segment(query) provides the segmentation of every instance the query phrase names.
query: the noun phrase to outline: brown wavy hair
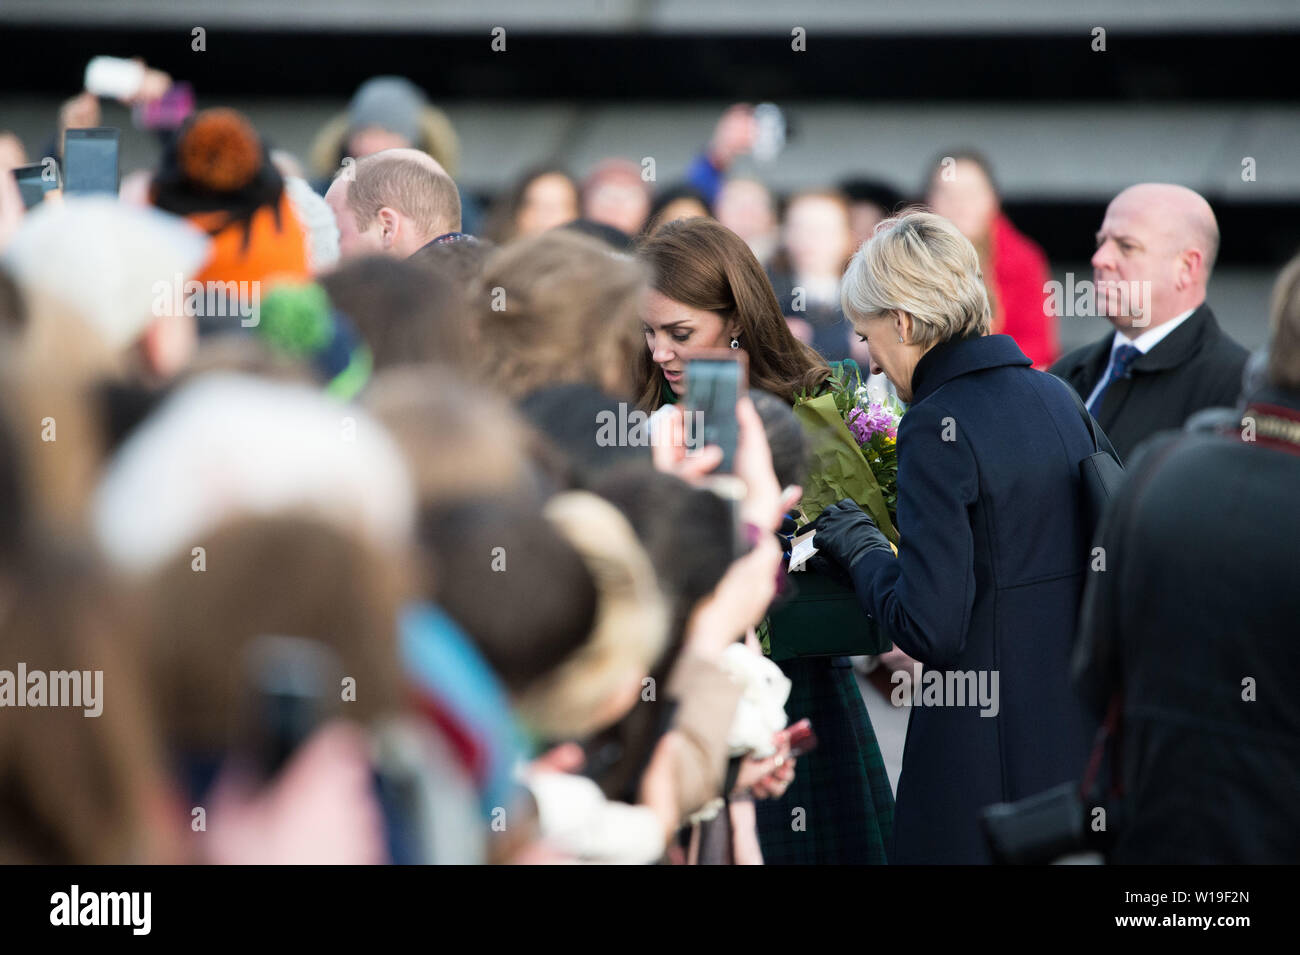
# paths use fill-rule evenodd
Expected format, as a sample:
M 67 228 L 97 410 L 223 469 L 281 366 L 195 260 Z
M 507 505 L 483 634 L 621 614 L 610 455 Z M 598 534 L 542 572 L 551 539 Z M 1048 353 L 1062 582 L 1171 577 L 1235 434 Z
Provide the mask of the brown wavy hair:
M 637 255 L 651 269 L 651 286 L 666 297 L 691 307 L 718 313 L 725 322 L 737 322 L 741 347 L 747 351 L 749 386 L 767 391 L 792 404 L 799 392 L 815 393 L 830 374 L 829 366 L 814 349 L 796 339 L 790 331 L 769 280 L 747 244 L 730 230 L 711 219 L 697 218 L 669 222 L 641 245 Z M 638 407 L 648 411 L 660 406 L 664 379 L 644 346 L 637 364 Z

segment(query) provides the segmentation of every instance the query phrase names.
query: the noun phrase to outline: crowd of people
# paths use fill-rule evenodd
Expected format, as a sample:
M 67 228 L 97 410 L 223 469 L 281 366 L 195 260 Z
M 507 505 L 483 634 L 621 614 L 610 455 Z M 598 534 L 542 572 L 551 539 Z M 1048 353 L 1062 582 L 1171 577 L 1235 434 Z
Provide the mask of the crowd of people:
M 1043 252 L 1003 214 L 991 168 L 978 154 L 956 150 L 936 161 L 913 197 L 868 178 L 777 196 L 743 160 L 757 136 L 752 107 L 729 108 L 681 182 L 657 190 L 632 160 L 611 156 L 579 178 L 558 164 L 531 170 L 487 207 L 456 185 L 460 144 L 449 120 L 404 78 L 370 79 L 300 160 L 232 108 L 202 108 L 162 135 L 156 165 L 124 174 L 119 195 L 51 195 L 27 209 L 12 177 L 0 175 L 0 860 L 45 863 L 979 863 L 993 860 L 980 813 L 1070 783 L 1088 802 L 1095 763 L 1104 765 L 1112 821 L 1094 841 L 1114 861 L 1297 861 L 1300 715 L 1289 695 L 1300 594 L 1287 578 L 1300 542 L 1300 261 L 1278 279 L 1268 352 L 1254 359 L 1219 328 L 1205 298 L 1220 239 L 1210 203 L 1184 186 L 1136 184 L 1109 203 L 1092 262 L 1106 338 L 1062 357 Z M 788 566 L 800 496 L 814 458 L 792 407 L 849 362 L 908 408 L 898 429 L 898 546 L 850 499 L 814 521 L 823 571 L 841 578 L 894 644 L 879 672 L 995 675 L 993 712 L 943 700 L 913 707 L 896 799 L 851 660 L 833 655 L 774 661 L 764 653 L 765 620 L 799 586 Z M 743 350 L 747 371 L 729 476 L 719 477 L 722 449 L 693 442 L 684 405 L 693 353 Z M 1098 527 L 1087 516 L 1080 463 L 1102 449 L 1128 469 Z M 46 154 L 60 159 L 63 130 L 98 124 L 97 101 L 85 92 L 65 106 Z M 0 165 L 22 165 L 24 145 L 0 132 Z M 151 70 L 153 97 L 171 80 Z

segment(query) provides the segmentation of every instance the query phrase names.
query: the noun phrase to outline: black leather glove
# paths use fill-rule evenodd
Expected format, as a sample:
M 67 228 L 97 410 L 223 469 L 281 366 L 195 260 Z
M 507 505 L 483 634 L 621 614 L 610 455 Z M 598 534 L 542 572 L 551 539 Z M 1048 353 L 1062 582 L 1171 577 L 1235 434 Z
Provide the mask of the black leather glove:
M 844 499 L 826 508 L 812 524 L 816 531 L 814 542 L 820 552 L 827 554 L 847 570 L 851 571 L 855 564 L 868 553 L 882 549 L 892 555 L 893 551 L 888 540 L 869 515 L 850 499 Z

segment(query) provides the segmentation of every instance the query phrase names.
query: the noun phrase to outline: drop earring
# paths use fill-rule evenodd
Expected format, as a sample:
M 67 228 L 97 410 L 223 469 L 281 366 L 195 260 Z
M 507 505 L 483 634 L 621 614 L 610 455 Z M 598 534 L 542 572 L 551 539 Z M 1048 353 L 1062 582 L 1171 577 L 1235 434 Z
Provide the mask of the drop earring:
M 739 342 L 737 337 L 732 337 L 730 344 L 730 348 L 734 350 L 740 348 Z

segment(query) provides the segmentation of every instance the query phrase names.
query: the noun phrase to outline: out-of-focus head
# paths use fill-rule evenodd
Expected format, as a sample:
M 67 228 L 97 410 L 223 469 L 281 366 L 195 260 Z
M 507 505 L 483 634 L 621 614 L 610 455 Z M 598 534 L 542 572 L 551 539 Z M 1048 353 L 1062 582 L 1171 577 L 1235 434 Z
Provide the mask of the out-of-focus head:
M 645 224 L 650 211 L 652 199 L 649 184 L 642 178 L 640 166 L 629 160 L 610 159 L 600 163 L 589 173 L 582 186 L 582 212 L 584 218 L 612 226 L 631 236 L 637 235 Z
M 559 168 L 547 167 L 526 173 L 513 191 L 508 214 L 511 220 L 501 230 L 501 238 L 528 238 L 572 221 L 580 215 L 579 188 L 567 172 Z
M 854 255 L 842 282 L 841 301 L 845 314 L 868 346 L 870 372 L 887 376 L 902 401 L 912 401 L 912 374 L 922 354 L 944 341 L 989 334 L 991 312 L 976 250 L 949 220 L 932 213 L 914 212 L 883 221 L 872 238 Z
M 1146 183 L 1128 187 L 1112 200 L 1096 237 L 1096 248 L 1092 261 L 1098 308 L 1118 329 L 1135 336 L 1203 303 L 1219 245 L 1218 223 L 1208 202 L 1193 190 L 1174 184 Z
M 958 151 L 939 158 L 933 166 L 927 183 L 926 202 L 933 212 L 949 220 L 972 242 L 978 244 L 986 241 L 1000 209 L 1000 199 L 989 164 L 980 154 L 972 151 Z
M 348 107 L 348 123 L 347 154 L 358 159 L 388 149 L 418 146 L 420 140 L 422 111 L 429 105 L 424 93 L 406 78 L 395 76 L 378 76 L 365 81 L 355 93 Z
M 334 213 L 339 232 L 340 255 L 344 259 L 367 254 L 383 254 L 406 258 L 440 234 L 459 231 L 461 224 L 461 206 L 457 186 L 437 161 L 419 150 L 402 148 L 382 151 L 345 166 L 327 191 L 325 200 Z
M 849 200 L 850 225 L 853 235 L 853 245 L 854 251 L 871 237 L 880 221 L 895 213 L 903 201 L 901 194 L 886 182 L 868 178 L 852 178 L 841 183 L 840 190 Z
M 759 180 L 747 178 L 733 178 L 727 180 L 722 186 L 715 201 L 715 215 L 720 223 L 735 233 L 752 246 L 756 242 L 769 238 L 777 229 L 776 203 L 769 189 Z
M 400 450 L 385 430 L 360 408 L 343 406 L 312 388 L 231 374 L 213 374 L 180 387 L 125 443 L 112 461 L 95 496 L 92 522 L 99 544 L 116 565 L 128 571 L 148 571 L 181 551 L 188 553 L 219 525 L 239 518 L 286 514 L 321 519 L 383 547 L 401 547 L 412 532 L 416 497 Z
M 464 359 L 467 348 L 460 293 L 447 281 L 431 270 L 408 261 L 384 256 L 355 257 L 319 279 L 333 307 L 344 313 L 370 348 L 376 371 L 403 364 L 438 362 L 453 366 Z
M 596 586 L 597 597 L 593 625 L 585 642 L 556 668 L 515 697 L 520 717 L 540 735 L 554 739 L 583 738 L 620 720 L 639 699 L 643 681 L 663 653 L 667 642 L 668 611 L 649 559 L 628 522 L 613 505 L 595 495 L 581 491 L 558 494 L 545 505 L 544 516 L 577 552 Z
M 783 234 L 783 243 L 795 275 L 813 277 L 840 276 L 853 250 L 849 211 L 845 198 L 837 192 L 818 190 L 796 194 L 787 202 Z
M 728 348 L 733 338 L 747 354 L 749 383 L 792 401 L 795 391 L 814 388 L 829 373 L 826 365 L 811 349 L 796 340 L 790 332 L 768 278 L 749 247 L 739 236 L 710 218 L 694 218 L 666 224 L 640 247 L 638 256 L 651 270 L 651 286 L 642 299 L 641 314 L 645 345 L 639 371 L 639 405 L 656 408 L 664 381 L 677 396 L 686 393 L 685 367 L 691 353 L 700 349 Z
M 197 332 L 196 316 L 185 309 L 186 284 L 206 262 L 210 243 L 207 237 L 178 218 L 151 208 L 132 206 L 109 197 L 68 197 L 61 203 L 43 203 L 28 215 L 5 253 L 4 262 L 30 299 L 32 332 L 40 334 L 40 302 L 49 301 L 70 309 L 114 352 L 136 349 L 147 375 L 166 380 L 186 365 L 195 347 Z
M 378 419 L 400 447 L 412 477 L 420 508 L 450 506 L 480 495 L 505 497 L 532 485 L 534 477 L 528 455 L 530 431 L 498 394 L 466 381 L 441 367 L 412 365 L 388 370 L 376 378 L 364 394 L 365 407 Z
M 562 229 L 507 245 L 492 255 L 471 295 L 471 308 L 484 364 L 482 372 L 515 398 L 545 386 L 584 381 L 616 396 L 629 394 L 631 372 L 638 347 L 636 319 L 639 297 L 645 286 L 645 274 L 635 261 L 619 255 L 594 239 Z
M 656 197 L 651 210 L 647 230 L 651 234 L 664 224 L 681 219 L 709 216 L 710 212 L 707 201 L 704 196 L 692 187 L 683 185 L 669 188 Z
M 1300 394 L 1300 256 L 1296 256 L 1281 272 L 1274 287 L 1270 312 L 1270 334 L 1268 350 L 1267 376 L 1270 384 L 1277 388 Z

